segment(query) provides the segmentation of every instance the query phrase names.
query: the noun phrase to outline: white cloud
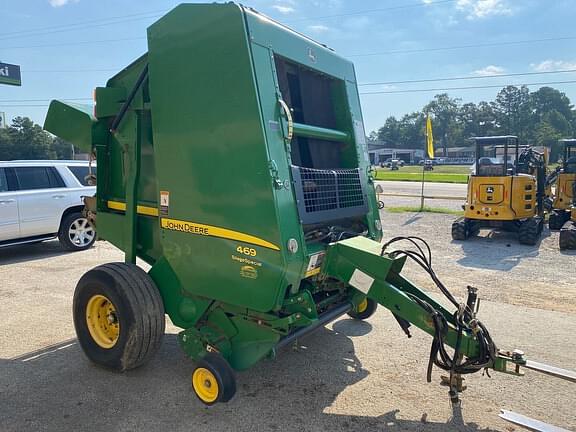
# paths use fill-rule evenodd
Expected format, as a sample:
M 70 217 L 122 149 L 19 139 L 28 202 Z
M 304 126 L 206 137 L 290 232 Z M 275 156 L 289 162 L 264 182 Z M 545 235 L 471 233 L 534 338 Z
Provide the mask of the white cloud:
M 531 68 L 537 72 L 549 72 L 561 70 L 567 70 L 576 69 L 576 61 L 568 62 L 570 61 L 556 60 L 551 60 L 549 59 L 537 64 L 530 64 Z
M 324 25 L 319 24 L 317 25 L 310 25 L 306 28 L 312 32 L 318 33 L 322 33 L 326 32 L 331 29 L 330 28 Z
M 456 7 L 461 11 L 467 14 L 467 18 L 471 20 L 476 19 L 480 19 L 492 16 L 503 15 L 512 15 L 512 10 L 508 5 L 506 0 L 457 0 Z
M 279 12 L 283 14 L 289 14 L 294 12 L 295 10 L 293 7 L 284 5 L 275 5 L 271 7 L 275 9 Z
M 49 0 L 50 5 L 55 8 L 64 6 L 70 3 L 76 3 L 80 0 Z
M 493 65 L 490 65 L 478 70 L 474 70 L 473 74 L 479 76 L 491 76 L 503 74 L 505 71 L 505 69 L 501 67 Z

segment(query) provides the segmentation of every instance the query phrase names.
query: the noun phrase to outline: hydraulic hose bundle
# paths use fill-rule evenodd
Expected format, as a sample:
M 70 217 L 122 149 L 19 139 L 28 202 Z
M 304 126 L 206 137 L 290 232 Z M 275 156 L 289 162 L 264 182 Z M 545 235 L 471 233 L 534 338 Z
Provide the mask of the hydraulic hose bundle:
M 468 287 L 468 300 L 466 304 L 458 302 L 452 294 L 437 276 L 432 267 L 432 257 L 431 250 L 426 241 L 419 237 L 411 236 L 400 236 L 392 239 L 383 245 L 381 255 L 385 253 L 386 249 L 392 244 L 403 241 L 409 242 L 417 249 L 400 249 L 389 252 L 389 256 L 393 258 L 405 256 L 415 262 L 428 273 L 434 283 L 443 294 L 456 308 L 451 325 L 456 326 L 457 338 L 454 347 L 454 352 L 451 356 L 446 347 L 446 336 L 449 324 L 444 315 L 427 302 L 409 293 L 405 293 L 429 314 L 434 326 L 434 332 L 427 371 L 427 382 L 431 381 L 432 366 L 435 365 L 442 369 L 450 372 L 450 394 L 453 401 L 457 400 L 457 390 L 454 386 L 455 378 L 461 375 L 474 373 L 492 366 L 496 357 L 497 349 L 487 329 L 476 317 L 477 305 L 476 288 Z M 461 342 L 464 331 L 473 334 L 477 340 L 479 349 L 476 356 L 466 358 L 461 351 Z

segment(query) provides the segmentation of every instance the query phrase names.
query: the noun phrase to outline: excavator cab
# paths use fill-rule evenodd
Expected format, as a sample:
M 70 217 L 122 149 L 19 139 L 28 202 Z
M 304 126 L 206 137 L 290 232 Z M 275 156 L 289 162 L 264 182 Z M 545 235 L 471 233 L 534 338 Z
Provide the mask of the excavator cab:
M 565 139 L 560 141 L 563 143 L 563 152 L 562 167 L 564 173 L 569 174 L 576 174 L 576 139 Z

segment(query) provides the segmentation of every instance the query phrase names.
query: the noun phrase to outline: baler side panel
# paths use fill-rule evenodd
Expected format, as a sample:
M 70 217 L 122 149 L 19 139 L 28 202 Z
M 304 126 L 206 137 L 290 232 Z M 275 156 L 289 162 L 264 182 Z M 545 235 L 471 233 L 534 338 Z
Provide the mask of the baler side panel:
M 277 171 L 277 186 L 274 190 L 278 219 L 278 225 L 281 229 L 282 242 L 286 244 L 290 238 L 294 238 L 300 246 L 304 244 L 303 232 L 300 224 L 294 195 L 290 186 L 289 154 L 280 118 L 280 109 L 275 78 L 273 52 L 269 49 L 253 43 L 251 47 L 254 69 L 258 72 L 255 76 L 258 89 L 259 99 L 263 122 L 263 127 L 266 137 L 269 158 Z M 294 253 L 290 253 L 284 248 L 286 266 L 285 284 L 292 286 L 293 293 L 298 290 L 301 276 L 308 259 L 304 256 L 305 250 L 302 246 Z M 283 300 L 285 291 L 280 291 L 277 301 L 279 306 Z
M 185 292 L 261 311 L 271 310 L 284 287 L 282 283 L 284 267 L 272 184 L 246 33 L 241 9 L 235 5 L 195 5 L 179 6 L 148 29 L 150 89 L 156 170 L 159 190 L 169 193 L 169 205 L 160 216 L 162 245 L 165 258 L 180 280 Z M 273 245 L 272 249 L 240 239 L 249 235 Z

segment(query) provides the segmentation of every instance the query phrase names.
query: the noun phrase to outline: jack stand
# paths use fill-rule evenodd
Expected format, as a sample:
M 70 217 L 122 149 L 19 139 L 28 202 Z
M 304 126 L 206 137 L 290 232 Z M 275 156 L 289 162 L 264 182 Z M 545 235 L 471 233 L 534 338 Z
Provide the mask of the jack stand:
M 463 392 L 468 386 L 464 385 L 465 378 L 460 374 L 452 374 L 449 376 L 441 376 L 441 385 L 449 387 L 449 395 L 452 405 L 459 405 L 460 403 L 459 393 Z

